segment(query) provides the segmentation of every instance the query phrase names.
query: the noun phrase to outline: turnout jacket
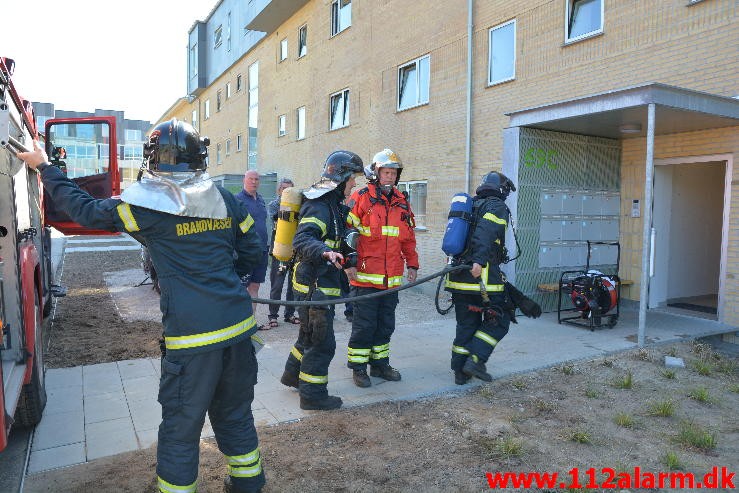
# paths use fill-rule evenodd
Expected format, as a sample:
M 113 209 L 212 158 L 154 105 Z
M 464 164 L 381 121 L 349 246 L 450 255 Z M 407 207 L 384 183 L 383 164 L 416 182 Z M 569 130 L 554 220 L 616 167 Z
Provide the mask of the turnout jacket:
M 474 278 L 468 270 L 456 271 L 448 274 L 445 285 L 446 291 L 471 294 L 480 293 L 480 279 L 484 280 L 488 295 L 503 294 L 504 290 L 503 277 L 499 267 L 504 255 L 505 235 L 510 213 L 503 200 L 493 196 L 485 197 L 475 196 L 473 205 L 474 218 L 474 226 L 470 231 L 465 252 L 460 257 L 461 264 L 468 264 L 477 263 L 483 266 L 481 278 Z
M 299 222 L 293 241 L 293 246 L 297 260 L 293 273 L 293 290 L 306 296 L 314 286 L 314 299 L 320 299 L 321 295 L 332 297 L 340 297 L 342 272 L 333 265 L 327 265 L 327 261 L 322 258 L 322 253 L 330 251 L 340 251 L 341 243 L 346 231 L 345 225 L 348 208 L 340 202 L 344 199 L 337 191 L 333 190 L 317 198 L 304 201 L 299 212 Z
M 219 187 L 227 209 L 227 217 L 223 219 L 207 219 L 174 215 L 128 204 L 118 199 L 95 199 L 80 189 L 57 168 L 48 165 L 41 172 L 42 180 L 53 201 L 75 221 L 84 226 L 109 231 L 125 232 L 147 246 L 158 275 L 161 291 L 160 304 L 166 349 L 179 354 L 203 352 L 232 345 L 250 336 L 256 329 L 250 297 L 238 278 L 250 272 L 261 256 L 262 242 L 254 230 L 254 221 L 243 205 L 238 203 L 232 194 Z
M 349 201 L 351 209 L 347 219 L 347 224 L 357 229 L 360 235 L 357 247 L 358 258 L 357 265 L 357 279 L 350 282 L 353 286 L 386 289 L 400 286 L 405 267 L 418 269 L 419 265 L 414 229 L 415 225 L 413 213 L 405 197 L 397 188 L 393 187 L 390 197 L 383 194 L 377 185 L 372 183 L 353 193 Z

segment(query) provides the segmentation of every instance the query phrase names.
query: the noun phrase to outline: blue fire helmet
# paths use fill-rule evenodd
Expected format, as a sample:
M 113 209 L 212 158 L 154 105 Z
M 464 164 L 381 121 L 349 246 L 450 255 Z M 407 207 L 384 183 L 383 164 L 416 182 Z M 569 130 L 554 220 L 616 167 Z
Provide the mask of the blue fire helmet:
M 191 125 L 173 118 L 156 126 L 149 136 L 148 142 L 144 144 L 144 156 L 150 171 L 171 172 L 187 172 L 204 171 L 207 167 L 207 146 L 211 143 L 207 137 L 200 137 L 198 133 Z

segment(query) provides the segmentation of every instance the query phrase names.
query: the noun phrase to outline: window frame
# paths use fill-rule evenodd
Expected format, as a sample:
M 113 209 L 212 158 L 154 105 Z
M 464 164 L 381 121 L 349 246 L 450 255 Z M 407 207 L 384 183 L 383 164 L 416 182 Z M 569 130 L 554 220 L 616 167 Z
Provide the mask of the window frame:
M 242 89 L 243 83 L 241 74 L 238 74 L 236 78 L 236 92 L 240 92 Z
M 350 91 L 348 87 L 329 96 L 329 131 L 337 130 L 348 127 L 350 124 L 349 114 L 350 116 Z M 342 107 L 341 115 L 342 117 L 342 122 L 338 125 L 334 125 L 334 100 L 341 101 Z
M 307 125 L 306 120 L 306 106 L 302 106 L 296 109 L 296 141 L 303 140 L 306 138 L 306 129 Z M 302 125 L 301 122 L 301 112 L 302 114 Z
M 343 32 L 352 25 L 352 0 L 333 0 L 331 3 L 331 38 Z M 349 11 L 348 18 L 348 23 L 342 27 L 341 20 L 342 20 L 341 11 L 348 7 Z M 342 2 L 346 2 L 343 7 L 339 6 Z
M 232 96 L 231 83 L 232 82 L 227 82 L 226 85 L 226 98 L 227 100 Z
M 397 88 L 396 111 L 403 111 L 428 104 L 430 100 L 430 79 L 431 75 L 430 62 L 430 54 L 427 54 L 398 66 L 397 78 Z M 402 95 L 403 95 L 402 84 L 402 77 L 403 71 L 411 66 L 415 66 L 416 78 L 416 100 L 415 104 L 401 107 Z M 425 59 L 428 59 L 428 86 L 426 89 L 427 98 L 425 101 L 421 100 L 421 69 L 420 71 L 421 61 Z
M 243 148 L 243 141 L 242 134 L 238 134 L 236 140 L 236 152 L 241 152 Z
M 222 25 L 221 23 L 214 31 L 214 50 L 218 48 L 222 45 L 223 37 L 223 30 Z
M 197 108 L 192 110 L 191 117 L 191 124 L 196 130 L 198 127 L 197 123 L 198 121 L 198 112 Z
M 208 120 L 210 117 L 210 101 L 208 98 L 204 103 L 204 120 Z
M 516 48 L 517 44 L 516 40 L 517 32 L 517 23 L 515 18 L 506 22 L 494 26 L 489 29 L 488 38 L 489 43 L 488 46 L 488 86 L 496 85 L 516 79 Z M 512 75 L 506 78 L 494 80 L 492 79 L 493 59 L 493 32 L 506 27 L 512 24 L 513 26 L 513 35 L 512 58 Z
M 409 204 L 414 215 L 416 224 L 415 225 L 415 230 L 427 230 L 426 221 L 428 214 L 428 180 L 409 180 L 407 181 L 399 181 L 397 187 L 401 192 L 405 191 L 409 193 Z M 411 193 L 411 185 L 423 184 L 425 186 L 424 205 L 424 209 L 423 214 L 419 214 L 415 207 L 413 205 L 413 193 Z
M 602 34 L 604 31 L 604 0 L 565 0 L 565 23 L 564 27 L 565 33 L 565 44 L 570 44 Z M 575 7 L 579 4 L 586 4 L 590 2 L 598 2 L 600 7 L 600 26 L 595 29 L 576 36 L 571 36 L 572 29 L 575 18 L 573 15 L 575 12 Z
M 227 139 L 226 141 L 225 148 L 225 155 L 228 156 L 231 154 L 231 139 Z
M 191 80 L 197 77 L 198 73 L 197 58 L 198 60 L 197 46 L 198 46 L 197 42 L 191 46 L 190 51 L 190 78 Z
M 220 112 L 222 108 L 222 91 L 219 89 L 216 94 L 216 112 Z
M 297 58 L 299 59 L 307 55 L 307 24 L 303 24 L 298 30 L 298 54 Z M 305 33 L 305 35 L 301 37 L 301 33 Z
M 282 137 L 286 135 L 287 135 L 286 128 L 286 114 L 283 114 L 278 116 L 278 129 L 277 133 L 278 137 Z
M 216 148 L 216 165 L 221 165 L 223 161 L 222 158 L 222 145 L 221 143 L 217 143 Z
M 281 40 L 280 41 L 278 53 L 278 63 L 280 63 L 284 61 L 288 58 L 288 38 L 286 37 Z

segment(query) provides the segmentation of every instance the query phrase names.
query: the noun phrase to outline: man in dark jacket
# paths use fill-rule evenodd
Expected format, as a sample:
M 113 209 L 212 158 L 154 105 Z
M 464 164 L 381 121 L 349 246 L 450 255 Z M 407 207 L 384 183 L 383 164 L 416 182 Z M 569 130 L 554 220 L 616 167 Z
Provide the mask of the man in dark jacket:
M 229 463 L 226 492 L 252 492 L 261 489 L 265 481 L 251 407 L 257 375 L 257 363 L 251 336 L 255 330 L 251 299 L 240 283 L 239 275 L 247 274 L 259 259 L 263 243 L 254 231 L 254 220 L 229 192 L 213 184 L 206 172 L 208 139 L 200 137 L 190 125 L 174 119 L 156 126 L 144 148 L 147 166 L 139 180 L 124 191 L 120 199 L 95 199 L 80 189 L 57 168 L 49 165 L 46 153 L 36 144 L 33 152 L 19 154 L 29 167 L 38 171 L 55 205 L 83 226 L 110 231 L 126 232 L 147 246 L 159 277 L 166 352 L 163 356 L 158 400 L 162 407 L 162 421 L 159 428 L 157 455 L 158 491 L 163 492 L 196 492 L 200 435 L 207 410 L 219 447 Z
M 354 187 L 356 176 L 364 170 L 361 158 L 351 151 L 334 151 L 327 158 L 320 181 L 304 192 L 306 200 L 301 206 L 298 226 L 293 242 L 297 258 L 293 276 L 293 287 L 296 300 L 323 300 L 341 297 L 342 272 L 344 257 L 340 252 L 342 241 L 345 237 L 348 208 L 342 203 Z M 299 308 L 300 320 L 300 334 L 287 360 L 281 382 L 287 386 L 298 388 L 300 393 L 300 408 L 306 410 L 328 410 L 342 407 L 341 397 L 328 395 L 328 367 L 335 353 L 336 342 L 333 330 L 334 305 Z

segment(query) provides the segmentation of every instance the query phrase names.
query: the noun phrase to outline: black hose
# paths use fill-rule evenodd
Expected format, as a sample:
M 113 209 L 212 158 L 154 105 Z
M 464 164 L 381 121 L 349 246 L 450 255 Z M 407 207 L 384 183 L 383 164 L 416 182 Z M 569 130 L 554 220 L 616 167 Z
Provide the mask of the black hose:
M 450 272 L 461 270 L 467 270 L 471 269 L 471 265 L 458 265 L 446 267 L 440 271 L 416 280 L 416 281 L 398 287 L 350 298 L 342 298 L 319 300 L 293 301 L 252 298 L 253 303 L 290 306 L 316 306 L 331 305 L 361 301 L 387 295 L 419 285 L 437 277 L 442 276 Z

